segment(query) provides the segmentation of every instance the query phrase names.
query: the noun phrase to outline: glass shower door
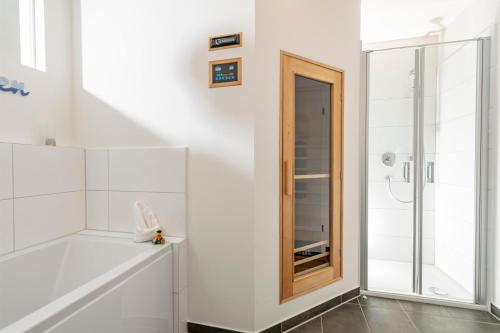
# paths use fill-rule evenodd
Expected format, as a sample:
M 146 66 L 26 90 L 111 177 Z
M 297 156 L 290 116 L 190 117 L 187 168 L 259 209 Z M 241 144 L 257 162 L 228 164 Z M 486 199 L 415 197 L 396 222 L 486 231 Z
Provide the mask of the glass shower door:
M 487 98 L 483 91 L 487 91 L 489 82 L 482 75 L 488 72 L 488 41 L 482 39 L 367 52 L 367 190 L 366 230 L 367 248 L 365 253 L 367 272 L 363 285 L 369 290 L 413 294 L 435 298 L 481 304 L 485 298 L 485 239 L 487 180 L 486 157 L 488 150 Z
M 470 41 L 426 47 L 423 55 L 425 68 L 422 72 L 424 101 L 423 110 L 424 136 L 422 201 L 423 205 L 422 242 L 422 294 L 436 298 L 451 299 L 470 302 L 474 302 L 475 286 L 476 203 L 475 196 L 476 191 L 477 89 L 477 60 L 478 42 Z
M 370 54 L 369 68 L 368 129 L 368 212 L 367 216 L 368 242 L 368 290 L 408 293 L 413 292 L 413 244 L 414 240 L 413 225 L 413 203 L 414 183 L 413 179 L 414 157 L 413 127 L 414 115 L 413 93 L 415 74 L 415 52 L 412 48 L 388 51 L 374 52 Z

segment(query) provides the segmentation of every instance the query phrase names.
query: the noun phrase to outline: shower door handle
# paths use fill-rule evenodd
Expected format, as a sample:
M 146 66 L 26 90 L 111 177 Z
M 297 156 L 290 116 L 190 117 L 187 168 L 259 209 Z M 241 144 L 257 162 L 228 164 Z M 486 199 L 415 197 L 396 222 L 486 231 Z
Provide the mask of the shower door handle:
M 435 176 L 433 175 L 435 174 L 434 169 L 434 162 L 432 161 L 428 162 L 427 161 L 426 176 L 427 183 L 434 183 Z
M 403 163 L 403 176 L 404 182 L 409 183 L 410 183 L 411 176 L 410 175 L 410 162 L 408 161 L 404 162 Z

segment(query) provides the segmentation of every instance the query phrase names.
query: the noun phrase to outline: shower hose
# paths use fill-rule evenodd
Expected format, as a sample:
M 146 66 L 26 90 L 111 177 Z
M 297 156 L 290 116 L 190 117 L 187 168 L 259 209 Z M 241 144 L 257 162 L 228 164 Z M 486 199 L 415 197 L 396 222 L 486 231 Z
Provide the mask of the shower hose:
M 386 176 L 386 186 L 389 193 L 394 200 L 401 203 L 408 204 L 413 203 L 413 200 L 402 200 L 396 197 L 393 192 L 392 189 L 392 184 L 391 186 L 392 181 L 391 176 Z M 425 184 L 424 185 L 425 187 Z

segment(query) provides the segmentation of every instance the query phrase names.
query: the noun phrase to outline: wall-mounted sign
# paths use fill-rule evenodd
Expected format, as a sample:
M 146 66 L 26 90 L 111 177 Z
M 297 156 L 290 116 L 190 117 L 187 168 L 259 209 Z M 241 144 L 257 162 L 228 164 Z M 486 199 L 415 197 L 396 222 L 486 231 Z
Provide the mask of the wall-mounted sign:
M 212 61 L 209 62 L 209 87 L 211 88 L 231 86 L 238 85 L 242 85 L 242 62 L 241 58 L 231 58 L 233 59 L 228 59 Z
M 27 96 L 31 93 L 24 89 L 24 83 L 16 80 L 12 80 L 12 81 L 5 77 L 1 76 L 0 77 L 0 91 L 6 92 L 10 92 L 13 94 L 17 94 L 15 93 L 19 92 L 21 96 Z
M 242 41 L 243 35 L 240 31 L 240 33 L 238 33 L 227 35 L 211 37 L 209 37 L 209 50 L 212 51 L 221 49 L 237 47 L 241 47 L 242 45 Z

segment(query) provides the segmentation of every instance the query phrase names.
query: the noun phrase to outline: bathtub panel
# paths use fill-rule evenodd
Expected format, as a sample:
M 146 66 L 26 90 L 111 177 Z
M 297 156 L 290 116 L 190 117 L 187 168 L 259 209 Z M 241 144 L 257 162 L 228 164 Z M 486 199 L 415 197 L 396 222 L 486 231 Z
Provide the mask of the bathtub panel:
M 76 333 L 100 332 L 115 333 L 133 333 L 137 332 L 146 333 L 173 333 L 173 319 L 172 270 L 172 260 L 171 251 L 118 285 L 59 324 L 46 332 L 61 333 L 71 332 Z
M 0 199 L 5 199 L 13 197 L 13 193 L 12 166 L 12 144 L 0 143 Z
M 67 193 L 14 199 L 15 233 L 15 249 L 18 250 L 37 244 L 64 236 L 85 229 L 85 191 Z
M 0 255 L 10 252 L 14 250 L 13 217 L 13 199 L 9 200 L 0 200 Z
M 27 255 L 22 255 L 12 259 L 6 258 L 0 262 L 0 330 L 4 327 L 22 318 L 28 314 L 46 305 L 49 301 L 56 282 L 58 273 L 63 264 L 64 256 L 68 242 L 63 242 L 31 252 Z

